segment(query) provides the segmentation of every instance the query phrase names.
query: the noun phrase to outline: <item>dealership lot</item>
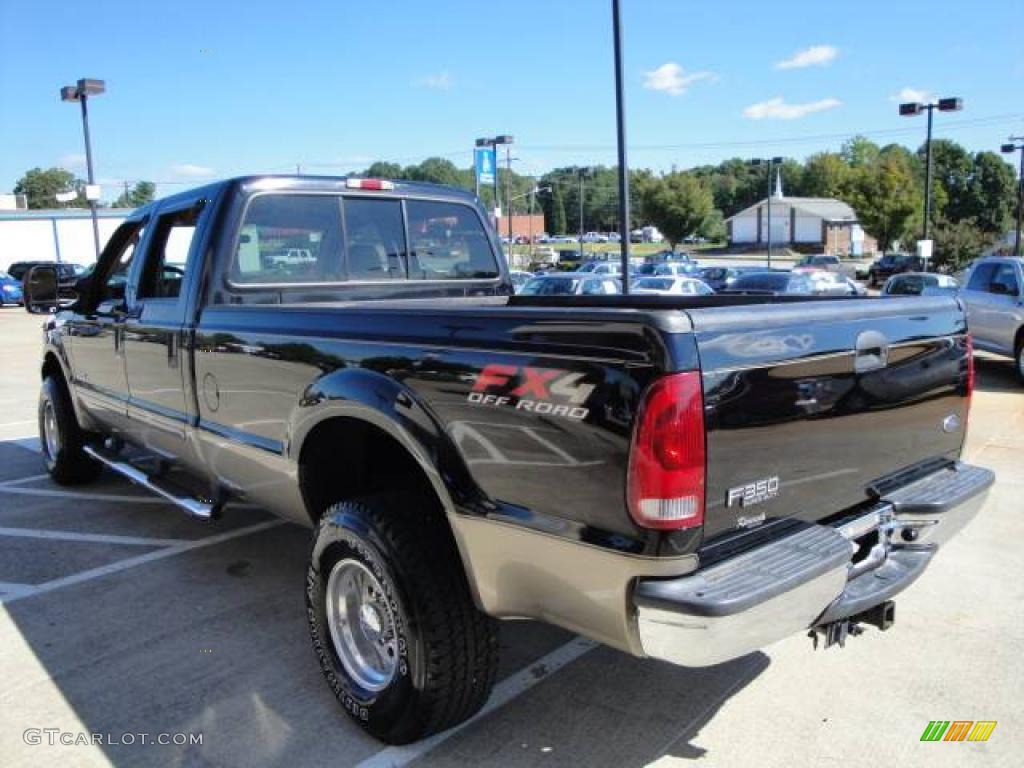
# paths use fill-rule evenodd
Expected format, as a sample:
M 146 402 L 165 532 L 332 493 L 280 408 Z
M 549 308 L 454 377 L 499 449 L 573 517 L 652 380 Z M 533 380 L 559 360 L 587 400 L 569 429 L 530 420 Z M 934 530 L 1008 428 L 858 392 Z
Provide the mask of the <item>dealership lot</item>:
M 683 765 L 700 757 L 708 765 L 815 765 L 863 754 L 879 765 L 1017 765 L 1024 746 L 1019 689 L 1024 677 L 1024 604 L 1021 495 L 1024 490 L 1024 389 L 1015 382 L 1010 362 L 980 357 L 967 459 L 997 470 L 999 481 L 984 511 L 897 602 L 897 625 L 886 635 L 870 630 L 843 649 L 813 654 L 808 639 L 796 636 L 766 650 L 718 667 L 693 671 L 639 660 L 576 640 L 566 632 L 535 623 L 511 622 L 502 626 L 503 668 L 491 711 L 457 731 L 405 749 L 384 749 L 352 725 L 320 679 L 306 632 L 302 588 L 309 533 L 249 508 L 231 508 L 216 524 L 198 524 L 115 477 L 70 493 L 48 481 L 34 444 L 35 422 L 40 320 L 15 307 L 0 310 L 0 687 L 0 764 L 149 765 L 395 765 Z M 929 720 L 995 720 L 998 724 L 987 743 L 920 743 Z M 89 745 L 32 744 L 28 728 L 104 735 L 104 744 Z M 202 745 L 142 745 L 141 734 L 202 734 Z

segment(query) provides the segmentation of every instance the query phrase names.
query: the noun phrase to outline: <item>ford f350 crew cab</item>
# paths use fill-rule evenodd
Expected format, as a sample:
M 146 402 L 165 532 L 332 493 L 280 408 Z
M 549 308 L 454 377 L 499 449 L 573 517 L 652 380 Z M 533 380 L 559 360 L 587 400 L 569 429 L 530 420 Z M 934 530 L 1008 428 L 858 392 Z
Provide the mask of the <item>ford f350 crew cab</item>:
M 527 617 L 550 622 L 634 655 L 694 666 L 717 664 L 803 630 L 831 645 L 862 623 L 887 628 L 893 619 L 891 598 L 922 574 L 937 550 L 977 512 L 993 480 L 992 472 L 960 462 L 973 383 L 971 347 L 962 306 L 951 296 L 883 300 L 744 296 L 636 296 L 514 297 L 501 251 L 476 199 L 456 189 L 355 178 L 251 177 L 225 181 L 150 204 L 134 212 L 113 235 L 92 275 L 76 284 L 77 301 L 58 307 L 55 274 L 43 266 L 29 275 L 29 305 L 47 316 L 39 414 L 42 449 L 50 474 L 60 483 L 88 482 L 105 466 L 205 519 L 236 500 L 255 504 L 314 530 L 305 595 L 313 647 L 329 685 L 351 717 L 380 739 L 401 744 L 451 726 L 479 711 L 494 683 L 497 666 L 496 618 Z

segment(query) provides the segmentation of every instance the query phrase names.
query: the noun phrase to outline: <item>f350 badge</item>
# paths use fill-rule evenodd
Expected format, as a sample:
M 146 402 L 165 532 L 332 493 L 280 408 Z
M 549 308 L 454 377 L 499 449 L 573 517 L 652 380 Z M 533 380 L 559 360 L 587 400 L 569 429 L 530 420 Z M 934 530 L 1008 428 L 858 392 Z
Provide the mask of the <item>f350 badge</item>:
M 760 504 L 775 498 L 779 495 L 780 480 L 777 475 L 727 489 L 726 507 L 733 507 L 738 506 L 744 508 Z

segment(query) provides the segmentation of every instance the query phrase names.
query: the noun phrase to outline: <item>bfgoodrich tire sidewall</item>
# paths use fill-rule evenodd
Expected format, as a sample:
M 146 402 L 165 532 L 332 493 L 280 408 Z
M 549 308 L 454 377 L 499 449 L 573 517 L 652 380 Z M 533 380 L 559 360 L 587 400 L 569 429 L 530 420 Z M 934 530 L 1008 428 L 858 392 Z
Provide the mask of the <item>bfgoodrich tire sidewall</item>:
M 421 648 L 408 608 L 410 602 L 401 590 L 401 576 L 385 557 L 387 547 L 368 522 L 357 514 L 346 512 L 332 515 L 322 522 L 308 570 L 306 589 L 308 619 L 314 649 L 327 682 L 343 707 L 370 732 L 385 740 L 391 739 L 386 731 L 392 730 L 421 687 L 415 677 L 424 675 Z M 343 558 L 352 558 L 367 566 L 379 581 L 394 615 L 398 642 L 399 660 L 394 679 L 381 691 L 371 692 L 358 685 L 345 670 L 334 645 L 326 612 L 326 584 L 332 567 Z

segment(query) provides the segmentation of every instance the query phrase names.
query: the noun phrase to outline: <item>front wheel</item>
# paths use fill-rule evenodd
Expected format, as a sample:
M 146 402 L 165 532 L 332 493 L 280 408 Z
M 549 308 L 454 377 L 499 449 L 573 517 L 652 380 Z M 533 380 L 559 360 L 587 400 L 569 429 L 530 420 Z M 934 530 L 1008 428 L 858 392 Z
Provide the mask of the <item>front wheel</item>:
M 1020 383 L 1024 385 L 1024 337 L 1017 346 L 1015 358 L 1017 376 Z
M 98 476 L 103 467 L 84 452 L 85 435 L 78 424 L 68 391 L 63 381 L 48 375 L 42 385 L 38 410 L 39 433 L 42 453 L 48 472 L 57 483 L 64 485 L 72 485 L 90 482 Z
M 498 652 L 496 622 L 475 608 L 453 538 L 437 512 L 417 494 L 384 493 L 336 504 L 327 510 L 317 530 L 307 574 L 307 612 L 314 649 L 329 686 L 349 715 L 373 736 L 389 744 L 405 744 L 459 724 L 481 709 L 493 686 L 497 670 Z

